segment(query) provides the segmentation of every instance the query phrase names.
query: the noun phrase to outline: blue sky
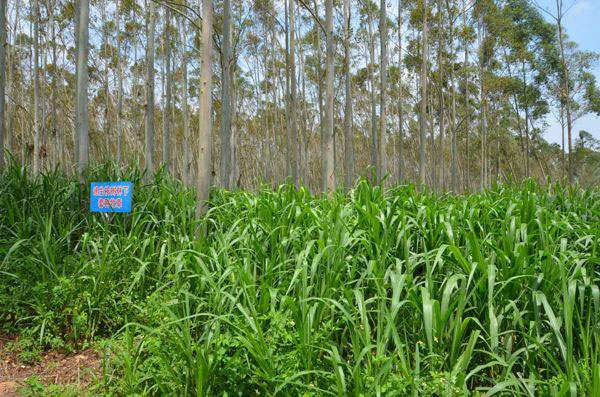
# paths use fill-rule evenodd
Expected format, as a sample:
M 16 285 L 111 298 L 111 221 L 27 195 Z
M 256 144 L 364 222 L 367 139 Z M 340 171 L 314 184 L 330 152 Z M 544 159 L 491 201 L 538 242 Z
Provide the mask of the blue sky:
M 581 50 L 594 51 L 600 53 L 600 0 L 563 0 L 563 7 L 568 10 L 563 22 L 570 40 L 577 42 Z M 580 130 L 585 130 L 591 133 L 595 138 L 600 139 L 600 117 L 593 115 L 588 115 L 576 121 L 573 130 L 575 135 L 574 140 Z M 545 135 L 545 139 L 551 142 L 561 143 L 561 130 L 560 126 L 556 121 L 554 115 L 549 115 L 547 120 L 550 126 L 547 133 Z M 556 13 L 556 0 L 535 0 L 539 6 L 546 8 L 555 15 Z M 600 85 L 600 64 L 597 64 L 593 70 Z M 547 14 L 547 19 L 555 22 Z

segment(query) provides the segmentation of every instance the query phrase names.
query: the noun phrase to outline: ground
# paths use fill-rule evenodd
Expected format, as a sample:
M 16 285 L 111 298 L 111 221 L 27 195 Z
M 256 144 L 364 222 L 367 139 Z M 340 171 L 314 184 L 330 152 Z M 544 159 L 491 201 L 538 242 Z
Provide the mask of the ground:
M 87 395 L 90 387 L 101 374 L 101 359 L 98 353 L 91 349 L 70 353 L 55 351 L 49 351 L 41 354 L 41 359 L 33 363 L 26 363 L 19 357 L 18 345 L 18 337 L 4 335 L 0 335 L 0 396 L 12 396 L 22 394 L 36 394 L 36 390 L 40 391 L 46 389 L 46 394 L 52 394 L 52 390 L 58 394 Z

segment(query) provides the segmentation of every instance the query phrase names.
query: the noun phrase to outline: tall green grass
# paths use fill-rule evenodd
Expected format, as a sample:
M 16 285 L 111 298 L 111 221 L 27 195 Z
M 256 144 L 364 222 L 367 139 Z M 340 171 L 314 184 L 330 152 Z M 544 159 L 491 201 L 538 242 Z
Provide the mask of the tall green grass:
M 81 198 L 90 196 L 75 182 L 55 172 L 34 178 L 13 164 L 2 177 L 0 194 L 0 303 L 4 330 L 26 333 L 44 345 L 75 347 L 95 338 L 115 335 L 115 347 L 107 365 L 106 391 L 118 394 L 159 395 L 439 395 L 600 396 L 600 192 L 556 185 L 541 186 L 529 181 L 521 185 L 497 186 L 490 190 L 466 196 L 417 192 L 408 185 L 384 191 L 361 180 L 350 193 L 319 197 L 289 186 L 252 192 L 213 191 L 207 218 L 195 221 L 193 194 L 159 172 L 151 185 L 144 185 L 135 166 L 119 171 L 108 165 L 90 171 L 89 180 L 125 179 L 135 182 L 134 212 L 108 219 L 81 209 Z M 205 222 L 207 235 L 199 240 L 194 238 L 198 222 Z

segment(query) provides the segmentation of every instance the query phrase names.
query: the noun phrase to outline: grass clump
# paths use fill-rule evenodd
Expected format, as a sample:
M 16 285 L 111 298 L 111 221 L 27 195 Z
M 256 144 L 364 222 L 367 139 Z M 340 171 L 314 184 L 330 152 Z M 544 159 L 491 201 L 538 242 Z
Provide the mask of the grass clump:
M 600 391 L 600 255 L 600 192 L 555 185 L 541 186 L 531 181 L 518 185 L 499 185 L 490 190 L 465 196 L 417 193 L 408 185 L 384 191 L 361 180 L 350 193 L 318 197 L 289 186 L 252 192 L 213 191 L 208 216 L 195 221 L 193 193 L 159 173 L 151 184 L 145 185 L 136 169 L 117 170 L 108 165 L 92 170 L 90 180 L 132 180 L 135 185 L 133 213 L 108 219 L 86 212 L 80 203 L 90 195 L 74 181 L 54 172 L 34 178 L 13 164 L 2 177 L 0 197 L 0 300 L 3 330 L 34 336 L 40 345 L 76 348 L 96 338 L 114 336 L 112 354 L 106 361 L 106 393 L 129 395 L 481 395 L 598 395 Z M 194 238 L 199 221 L 205 223 L 206 237 Z

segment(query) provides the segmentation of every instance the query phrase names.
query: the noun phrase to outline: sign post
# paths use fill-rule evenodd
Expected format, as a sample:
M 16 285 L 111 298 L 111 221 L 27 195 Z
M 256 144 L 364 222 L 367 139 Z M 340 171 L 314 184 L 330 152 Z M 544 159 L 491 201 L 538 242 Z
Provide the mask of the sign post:
M 131 212 L 132 203 L 133 185 L 131 182 L 92 182 L 90 188 L 90 212 L 106 212 L 110 213 L 121 212 Z

